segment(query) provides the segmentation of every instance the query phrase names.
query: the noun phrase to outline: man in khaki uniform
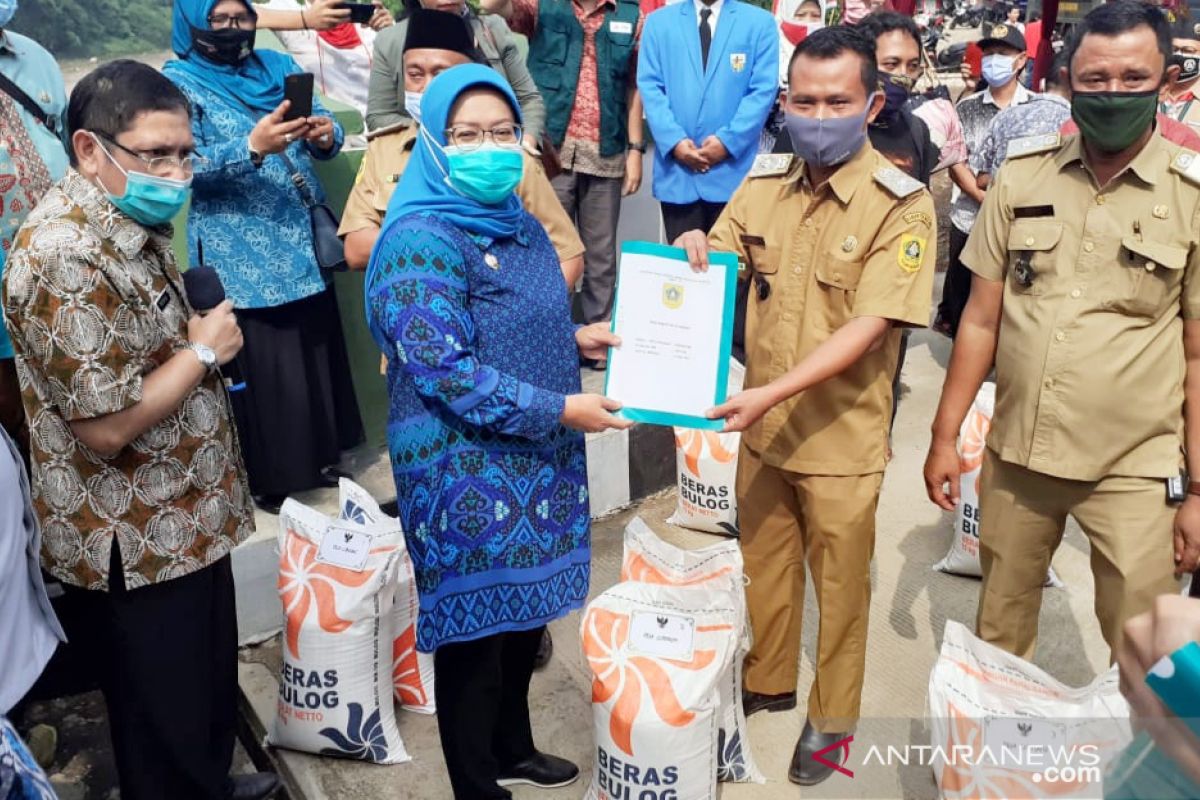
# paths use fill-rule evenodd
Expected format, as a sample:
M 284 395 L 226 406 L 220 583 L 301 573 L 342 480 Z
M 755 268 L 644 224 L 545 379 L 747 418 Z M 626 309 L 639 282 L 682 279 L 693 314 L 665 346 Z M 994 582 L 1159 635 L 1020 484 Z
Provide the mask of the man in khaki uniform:
M 344 240 L 347 262 L 352 269 L 365 269 L 393 192 L 408 162 L 419 132 L 417 124 L 401 122 L 369 133 L 369 145 L 344 211 L 339 231 Z M 453 66 L 470 62 L 473 46 L 465 24 L 459 17 L 443 12 L 422 9 L 413 12 L 408 20 L 408 32 L 403 59 L 406 92 L 419 94 L 437 74 Z M 524 176 L 516 191 L 527 211 L 543 224 L 559 257 L 568 286 L 574 286 L 582 272 L 584 247 L 573 225 L 560 204 L 539 162 L 525 153 Z
M 747 321 L 747 389 L 710 413 L 726 419 L 726 430 L 743 430 L 737 489 L 753 646 L 745 661 L 743 702 L 747 713 L 795 707 L 807 560 L 820 610 L 816 678 L 809 695 L 808 720 L 794 753 L 788 778 L 805 786 L 828 778 L 833 769 L 811 757 L 845 736 L 858 720 L 863 679 L 876 508 L 885 465 L 892 399 L 891 386 L 904 327 L 928 324 L 935 260 L 934 206 L 923 184 L 894 168 L 867 140 L 867 125 L 882 109 L 873 43 L 851 28 L 817 30 L 799 45 L 791 62 L 786 125 L 800 160 L 788 155 L 761 156 L 707 237 L 695 230 L 679 238 L 694 263 L 704 263 L 706 249 L 737 252 L 750 282 Z M 822 756 L 831 761 L 845 755 L 839 748 Z
M 1200 552 L 1200 486 L 1193 481 L 1185 502 L 1168 502 L 1166 479 L 1179 479 L 1184 448 L 1191 476 L 1200 474 L 1200 156 L 1167 141 L 1154 129 L 1157 93 L 1169 76 L 1168 25 L 1159 10 L 1127 0 L 1114 0 L 1087 15 L 1069 57 L 1073 113 L 1082 135 L 1061 140 L 1056 134 L 1014 141 L 988 195 L 962 258 L 974 274 L 971 296 L 954 349 L 924 474 L 931 499 L 949 511 L 958 499 L 959 463 L 954 440 L 973 397 L 994 363 L 997 383 L 995 412 L 982 471 L 980 549 L 983 576 L 977 622 L 980 637 L 1024 658 L 1033 656 L 1044 577 L 1070 514 L 1090 539 L 1097 616 L 1109 647 L 1117 646 L 1124 621 L 1150 608 L 1155 595 L 1178 591 L 1176 575 L 1195 569 Z

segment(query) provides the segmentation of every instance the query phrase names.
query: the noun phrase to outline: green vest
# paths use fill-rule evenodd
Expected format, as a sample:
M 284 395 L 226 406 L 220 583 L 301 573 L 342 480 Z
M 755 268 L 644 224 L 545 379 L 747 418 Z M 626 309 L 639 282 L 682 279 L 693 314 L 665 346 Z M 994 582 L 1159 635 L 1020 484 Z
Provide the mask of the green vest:
M 575 100 L 585 35 L 573 9 L 573 0 L 539 0 L 537 31 L 530 42 L 527 64 L 543 98 L 547 117 L 546 130 L 556 147 L 562 147 Z M 611 156 L 623 152 L 627 144 L 627 94 L 635 66 L 633 56 L 639 13 L 638 0 L 617 0 L 616 7 L 605 9 L 603 23 L 595 34 L 600 108 L 600 155 Z

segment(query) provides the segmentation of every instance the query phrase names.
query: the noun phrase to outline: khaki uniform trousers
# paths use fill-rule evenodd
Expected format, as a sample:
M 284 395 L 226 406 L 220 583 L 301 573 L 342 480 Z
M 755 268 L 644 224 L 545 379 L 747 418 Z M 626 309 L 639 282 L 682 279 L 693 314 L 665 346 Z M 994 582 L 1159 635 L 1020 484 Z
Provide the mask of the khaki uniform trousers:
M 1095 590 L 1094 608 L 1106 641 L 1112 649 L 1120 640 L 1124 621 L 1151 608 L 1155 596 L 1179 592 L 1179 583 L 1174 576 L 1173 521 L 1177 509 L 1167 504 L 1163 479 L 1110 476 L 1094 482 L 1069 480 L 1045 475 L 1002 460 L 988 449 L 982 467 L 980 503 L 980 550 L 982 579 L 976 629 L 981 638 L 1027 660 L 1032 658 L 1035 648 L 1044 581 L 1053 554 L 1062 538 L 1068 514 L 1076 519 L 1090 541 Z
M 860 713 L 871 588 L 870 568 L 875 536 L 875 518 L 883 473 L 854 476 L 825 476 L 794 473 L 766 465 L 745 444 L 740 448 L 737 486 L 742 550 L 748 582 L 746 593 L 754 643 L 744 662 L 744 685 L 747 690 L 767 694 L 794 692 L 797 688 L 807 562 L 813 581 L 820 616 L 815 675 L 809 696 L 808 718 L 821 732 L 846 732 L 852 729 Z

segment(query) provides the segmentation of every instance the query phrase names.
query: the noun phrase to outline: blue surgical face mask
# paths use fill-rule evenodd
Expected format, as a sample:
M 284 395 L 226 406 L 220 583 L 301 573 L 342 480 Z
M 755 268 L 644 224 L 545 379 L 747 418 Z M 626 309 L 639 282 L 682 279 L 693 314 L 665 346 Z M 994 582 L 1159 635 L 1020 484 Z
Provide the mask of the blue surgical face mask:
M 448 168 L 446 183 L 464 196 L 486 205 L 497 205 L 511 195 L 523 177 L 524 158 L 520 145 L 500 145 L 487 141 L 478 148 L 466 150 L 454 145 L 443 147 L 435 141 L 423 125 L 421 130 L 430 146 L 440 151 L 446 156 Z
M 16 13 L 18 6 L 17 0 L 0 0 L 0 29 L 6 27 Z
M 97 138 L 97 143 L 116 167 L 126 176 L 126 186 L 124 194 L 119 196 L 111 193 L 100 183 L 108 198 L 117 208 L 136 221 L 147 226 L 158 226 L 170 222 L 188 202 L 191 192 L 191 179 L 180 180 L 150 175 L 145 173 L 125 170 Z
M 785 124 L 793 145 L 794 152 L 808 164 L 824 168 L 838 165 L 848 160 L 862 148 L 867 138 L 866 121 L 871 109 L 875 94 L 868 95 L 866 106 L 862 112 L 853 116 L 820 118 L 802 116 L 791 112 L 785 112 Z
M 1015 76 L 1014 68 L 1016 56 L 994 53 L 982 57 L 981 68 L 981 74 L 990 86 L 1003 86 L 1010 82 Z

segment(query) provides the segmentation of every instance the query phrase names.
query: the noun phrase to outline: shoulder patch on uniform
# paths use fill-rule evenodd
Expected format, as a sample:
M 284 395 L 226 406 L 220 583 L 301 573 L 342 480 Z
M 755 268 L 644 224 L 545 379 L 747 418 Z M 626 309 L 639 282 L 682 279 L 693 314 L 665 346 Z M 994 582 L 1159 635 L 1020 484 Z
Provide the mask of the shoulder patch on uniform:
M 925 187 L 920 181 L 893 167 L 883 167 L 874 172 L 873 177 L 878 183 L 899 199 L 905 198 Z
M 1195 153 L 1188 151 L 1184 151 L 1179 153 L 1173 160 L 1170 166 L 1171 170 L 1179 174 L 1192 183 L 1200 185 L 1200 157 Z
M 368 157 L 367 152 L 364 152 L 361 162 L 355 176 L 354 185 L 357 185 L 362 179 L 367 169 Z
M 933 228 L 933 220 L 931 215 L 922 211 L 911 211 L 903 214 L 903 221 L 909 224 L 921 223 L 930 228 Z
M 1062 137 L 1057 132 L 1039 135 L 1022 137 L 1011 140 L 1008 145 L 1006 152 L 1006 158 L 1015 158 L 1049 152 L 1060 147 L 1062 142 Z
M 897 253 L 898 264 L 903 271 L 910 273 L 914 273 L 920 270 L 924 254 L 926 242 L 924 238 L 914 235 L 906 234 L 901 237 Z
M 755 157 L 749 176 L 751 178 L 780 176 L 786 174 L 791 166 L 794 156 L 790 154 L 761 154 Z

